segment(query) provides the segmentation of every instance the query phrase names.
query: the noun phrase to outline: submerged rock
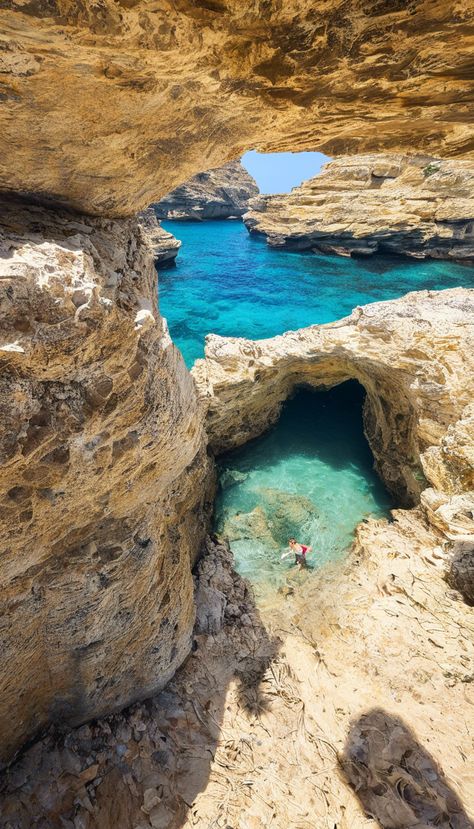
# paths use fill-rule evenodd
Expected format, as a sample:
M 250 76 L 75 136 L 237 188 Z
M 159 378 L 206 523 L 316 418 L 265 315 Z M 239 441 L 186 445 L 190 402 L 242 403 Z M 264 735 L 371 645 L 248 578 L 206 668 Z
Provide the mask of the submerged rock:
M 317 511 L 313 503 L 306 497 L 288 493 L 278 489 L 266 488 L 260 488 L 254 491 L 259 503 L 254 509 L 248 512 L 234 512 L 224 517 L 221 528 L 222 534 L 231 542 L 238 542 L 248 541 L 252 546 L 253 551 L 252 558 L 258 557 L 259 553 L 265 562 L 267 552 L 277 552 L 286 547 L 289 538 L 310 532 L 312 523 L 317 516 Z
M 172 234 L 162 228 L 152 207 L 138 213 L 138 220 L 144 232 L 148 242 L 152 247 L 155 264 L 160 264 L 173 262 L 176 258 L 182 243 Z
M 423 156 L 409 156 L 385 154 L 373 154 L 338 158 L 325 166 L 320 174 L 293 189 L 289 194 L 261 196 L 253 200 L 243 219 L 249 231 L 264 234 L 271 247 L 347 255 L 371 255 L 378 252 L 402 254 L 418 258 L 426 257 L 474 261 L 474 162 L 439 159 Z
M 248 513 L 234 513 L 224 519 L 222 526 L 222 533 L 229 541 L 244 540 L 249 540 L 252 544 L 259 545 L 272 549 L 278 549 L 278 543 L 272 534 L 269 518 L 264 508 L 260 504 Z
M 294 536 L 300 538 L 301 534 L 309 531 L 312 523 L 318 517 L 317 509 L 311 500 L 305 496 L 288 493 L 278 489 L 264 488 L 259 490 L 267 517 L 268 522 L 273 538 L 280 547 L 287 545 L 288 539 Z
M 242 482 L 248 477 L 248 473 L 245 473 L 238 470 L 226 469 L 222 471 L 219 477 L 219 483 L 222 489 L 226 489 L 230 487 Z
M 250 199 L 257 195 L 259 191 L 256 182 L 239 161 L 234 161 L 226 164 L 221 167 L 197 174 L 186 183 L 178 187 L 153 206 L 158 218 L 179 220 L 190 219 L 194 220 L 215 219 L 223 219 L 242 216 L 248 208 Z

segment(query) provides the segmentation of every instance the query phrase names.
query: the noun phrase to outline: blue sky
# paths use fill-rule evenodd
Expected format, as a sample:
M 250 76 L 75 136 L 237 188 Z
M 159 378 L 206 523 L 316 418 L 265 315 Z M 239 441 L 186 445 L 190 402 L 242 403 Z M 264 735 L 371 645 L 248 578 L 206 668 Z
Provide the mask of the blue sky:
M 256 151 L 248 151 L 242 158 L 242 163 L 248 171 L 255 179 L 262 193 L 280 193 L 289 191 L 293 187 L 299 185 L 302 181 L 312 177 L 318 173 L 321 167 L 330 158 L 318 152 L 280 153 L 260 153 Z

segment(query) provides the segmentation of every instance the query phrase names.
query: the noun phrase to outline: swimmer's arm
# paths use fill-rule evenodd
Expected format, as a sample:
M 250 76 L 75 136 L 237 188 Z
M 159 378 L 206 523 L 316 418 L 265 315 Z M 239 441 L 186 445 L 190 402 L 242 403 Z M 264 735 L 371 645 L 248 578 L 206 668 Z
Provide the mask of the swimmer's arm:
M 285 559 L 294 553 L 293 552 L 292 550 L 291 550 L 289 550 L 285 552 L 281 555 L 281 560 Z

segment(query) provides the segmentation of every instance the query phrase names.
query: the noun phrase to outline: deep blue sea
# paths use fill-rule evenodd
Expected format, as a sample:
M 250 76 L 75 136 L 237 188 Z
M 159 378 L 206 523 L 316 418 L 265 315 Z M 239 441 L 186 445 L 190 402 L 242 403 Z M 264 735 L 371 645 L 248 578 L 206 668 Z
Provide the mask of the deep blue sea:
M 432 260 L 420 261 L 384 256 L 360 259 L 273 250 L 267 246 L 263 238 L 249 235 L 243 223 L 233 220 L 201 222 L 164 222 L 163 226 L 183 242 L 174 267 L 160 271 L 159 288 L 161 313 L 167 318 L 172 338 L 181 350 L 188 366 L 204 354 L 204 338 L 207 333 L 260 339 L 313 324 L 330 322 L 349 314 L 355 306 L 398 297 L 410 291 L 474 285 L 474 269 L 451 263 Z
M 356 383 L 347 383 L 328 392 L 299 391 L 286 405 L 278 424 L 265 435 L 219 461 L 220 485 L 216 503 L 215 530 L 230 539 L 238 570 L 253 581 L 259 591 L 293 578 L 293 559 L 280 560 L 290 535 L 314 548 L 308 561 L 314 568 L 341 557 L 350 545 L 356 525 L 366 516 L 385 516 L 393 505 L 372 468 L 373 459 L 363 433 L 361 410 L 364 392 Z M 212 332 L 226 336 L 264 338 L 307 325 L 328 322 L 349 314 L 356 305 L 398 297 L 409 291 L 474 285 L 474 269 L 440 261 L 416 261 L 386 256 L 360 260 L 271 250 L 262 238 L 250 237 L 242 223 L 235 221 L 217 221 L 201 223 L 165 222 L 164 226 L 183 241 L 176 267 L 160 271 L 160 307 L 169 324 L 170 332 L 189 366 L 203 354 L 205 334 Z

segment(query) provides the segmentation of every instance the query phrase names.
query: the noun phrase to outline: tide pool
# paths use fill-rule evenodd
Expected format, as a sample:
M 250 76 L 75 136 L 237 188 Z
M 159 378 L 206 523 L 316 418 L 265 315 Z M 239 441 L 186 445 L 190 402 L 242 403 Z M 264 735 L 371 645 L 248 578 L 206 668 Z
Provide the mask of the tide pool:
M 209 333 L 258 339 L 268 337 L 308 325 L 333 321 L 349 314 L 355 306 L 398 297 L 410 291 L 474 285 L 474 268 L 436 260 L 419 261 L 387 256 L 359 259 L 271 250 L 261 237 L 250 236 L 242 222 L 229 220 L 201 222 L 164 222 L 163 227 L 177 236 L 183 243 L 174 268 L 159 270 L 159 292 L 161 313 L 167 318 L 172 338 L 181 350 L 188 366 L 204 354 L 204 337 Z
M 279 586 L 295 571 L 294 556 L 282 562 L 280 557 L 292 535 L 301 543 L 312 545 L 314 553 L 308 556 L 308 563 L 315 568 L 341 557 L 351 544 L 356 526 L 364 517 L 387 515 L 392 502 L 373 469 L 373 458 L 363 433 L 362 418 L 363 388 L 353 380 L 326 392 L 300 390 L 285 405 L 278 424 L 265 435 L 219 460 L 220 483 L 215 514 L 215 531 L 228 539 L 235 557 L 237 570 L 255 583 Z

